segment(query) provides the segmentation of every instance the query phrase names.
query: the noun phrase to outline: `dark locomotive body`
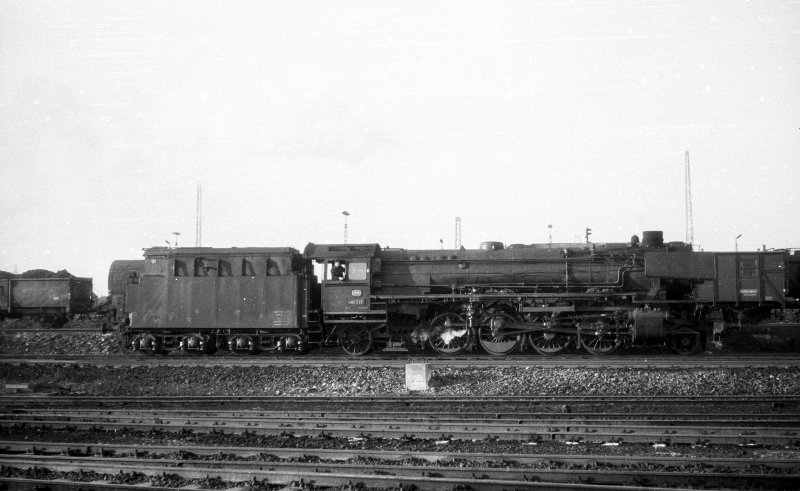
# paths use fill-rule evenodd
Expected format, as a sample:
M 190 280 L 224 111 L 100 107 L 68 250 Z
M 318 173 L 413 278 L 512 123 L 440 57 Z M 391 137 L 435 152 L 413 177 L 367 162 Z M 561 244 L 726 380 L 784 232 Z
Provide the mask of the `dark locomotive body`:
M 309 244 L 302 255 L 292 248 L 147 248 L 144 261 L 114 262 L 109 282 L 131 348 L 149 351 L 175 350 L 209 352 L 219 349 L 251 352 L 305 348 L 311 345 L 336 342 L 349 354 L 362 355 L 379 345 L 389 350 L 406 350 L 413 344 L 426 344 L 441 353 L 454 354 L 479 347 L 496 356 L 526 349 L 550 355 L 578 346 L 594 354 L 608 354 L 625 345 L 666 344 L 681 355 L 696 352 L 727 328 L 797 312 L 800 293 L 800 256 L 785 251 L 734 253 L 693 252 L 689 244 L 663 241 L 661 232 L 645 232 L 641 244 L 637 237 L 622 243 L 504 245 L 491 241 L 474 250 L 411 250 L 382 248 L 377 244 Z
M 321 327 L 309 311 L 313 277 L 308 276 L 306 262 L 299 252 L 291 248 L 156 248 L 145 249 L 145 258 L 139 271 L 137 263 L 120 263 L 116 265 L 117 277 L 125 275 L 124 314 L 122 318 L 127 343 L 134 349 L 151 352 L 174 350 L 202 353 L 211 353 L 219 349 L 251 353 L 279 349 L 305 350 L 310 345 L 321 342 Z
M 733 321 L 760 321 L 776 309 L 797 309 L 799 257 L 785 252 L 727 253 L 692 252 L 691 245 L 678 242 L 663 243 L 661 232 L 645 232 L 641 244 L 635 236 L 629 243 L 504 245 L 489 241 L 476 250 L 420 250 L 382 249 L 376 244 L 309 245 L 304 254 L 320 264 L 322 308 L 325 324 L 334 331 L 344 349 L 352 354 L 364 354 L 378 342 L 391 348 L 401 348 L 408 339 L 427 342 L 440 353 L 454 354 L 479 346 L 493 354 L 507 354 L 526 346 L 544 354 L 555 354 L 577 345 L 594 354 L 609 354 L 624 345 L 666 344 L 682 355 L 696 352 Z M 337 261 L 349 271 L 341 278 L 332 277 L 330 272 Z M 349 272 L 355 265 L 356 279 Z

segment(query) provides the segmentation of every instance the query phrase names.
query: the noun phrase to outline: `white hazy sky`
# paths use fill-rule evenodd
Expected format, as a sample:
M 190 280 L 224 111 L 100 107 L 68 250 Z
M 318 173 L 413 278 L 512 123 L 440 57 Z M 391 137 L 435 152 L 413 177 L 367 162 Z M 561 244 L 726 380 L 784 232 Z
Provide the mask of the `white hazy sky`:
M 194 245 L 196 184 L 203 183 L 203 246 L 289 246 L 342 241 L 344 210 L 349 211 L 349 241 L 413 248 L 453 247 L 455 216 L 462 217 L 462 243 L 471 248 L 486 240 L 520 243 L 546 242 L 550 223 L 554 242 L 572 242 L 589 226 L 596 242 L 625 241 L 644 230 L 664 230 L 665 240 L 684 240 L 684 151 L 691 157 L 695 242 L 707 250 L 732 250 L 738 233 L 740 250 L 800 246 L 800 2 L 772 1 L 633 0 L 629 1 L 239 1 L 0 1 L 0 270 L 66 269 L 79 276 L 93 276 L 97 293 L 105 295 L 107 270 L 113 259 L 139 259 L 143 247 L 163 245 L 179 231 L 179 245 Z

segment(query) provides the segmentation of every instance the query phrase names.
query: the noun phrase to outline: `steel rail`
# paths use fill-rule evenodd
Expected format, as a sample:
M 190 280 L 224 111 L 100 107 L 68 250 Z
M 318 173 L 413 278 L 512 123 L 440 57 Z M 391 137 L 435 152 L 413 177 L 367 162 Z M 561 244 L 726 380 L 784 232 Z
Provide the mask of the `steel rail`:
M 361 485 L 369 485 L 381 489 L 427 489 L 437 491 L 451 491 L 466 486 L 470 489 L 477 489 L 489 491 L 507 491 L 511 489 L 528 489 L 540 491 L 583 490 L 592 491 L 619 491 L 620 487 L 616 485 L 584 484 L 572 483 L 568 484 L 558 483 L 525 482 L 517 481 L 512 482 L 487 480 L 455 480 L 439 478 L 403 478 L 401 482 L 391 478 L 380 479 L 380 476 L 353 476 L 337 476 L 335 480 L 333 476 L 315 473 L 313 482 L 306 484 L 320 485 L 319 476 L 325 476 L 326 486 L 337 486 L 341 489 L 359 489 Z M 28 491 L 32 489 L 45 489 L 51 491 L 101 491 L 121 489 L 139 491 L 175 491 L 175 487 L 155 487 L 136 485 L 125 486 L 116 484 L 56 481 L 37 479 L 13 478 L 0 478 L 0 484 L 5 484 L 10 491 Z M 675 487 L 665 487 L 632 485 L 624 487 L 625 491 L 675 491 Z M 303 489 L 302 483 L 292 482 L 288 489 Z M 354 482 L 354 477 L 361 477 Z
M 460 424 L 476 424 L 512 421 L 516 424 L 562 424 L 567 423 L 600 424 L 607 421 L 613 421 L 642 426 L 649 425 L 683 425 L 712 424 L 720 426 L 731 426 L 740 424 L 779 426 L 795 426 L 800 433 L 800 415 L 744 413 L 735 415 L 706 413 L 664 415 L 648 413 L 476 413 L 446 412 L 388 411 L 270 411 L 264 410 L 242 411 L 174 410 L 87 409 L 66 412 L 59 407 L 31 410 L 20 409 L 10 413 L 0 413 L 0 419 L 8 420 L 49 418 L 53 420 L 76 422 L 80 421 L 129 422 L 156 422 L 165 418 L 176 419 L 190 418 L 199 422 L 236 421 L 254 423 L 277 421 L 281 422 L 324 423 L 334 421 L 377 424 L 394 424 L 400 422 L 410 424 L 437 424 L 448 421 L 456 421 Z
M 59 327 L 47 328 L 43 327 L 37 328 L 16 328 L 13 327 L 9 328 L 4 328 L 0 329 L 0 335 L 5 334 L 28 333 L 64 334 L 76 334 L 74 333 L 82 334 L 87 333 L 106 334 L 111 333 L 110 329 L 107 333 L 103 333 L 101 327 L 93 328 L 71 328 Z
M 174 487 L 155 486 L 151 485 L 144 487 L 140 484 L 101 483 L 97 482 L 75 482 L 55 480 L 21 478 L 13 477 L 0 477 L 0 489 L 11 491 L 29 491 L 33 490 L 62 491 L 105 491 L 109 490 L 114 491 L 176 491 Z
M 441 444 L 442 451 L 417 451 L 375 450 L 347 448 L 323 449 L 319 448 L 255 447 L 186 446 L 109 444 L 20 441 L 2 441 L 0 445 L 0 461 L 5 454 L 23 453 L 35 455 L 40 454 L 99 456 L 136 455 L 142 458 L 147 454 L 169 454 L 177 452 L 185 452 L 189 454 L 210 456 L 217 455 L 229 455 L 241 458 L 269 456 L 284 460 L 313 457 L 323 460 L 350 460 L 358 458 L 392 460 L 416 459 L 433 463 L 451 461 L 459 459 L 475 462 L 492 463 L 501 459 L 525 465 L 547 463 L 580 465 L 593 464 L 624 465 L 637 465 L 654 464 L 668 466 L 678 466 L 699 463 L 696 456 L 650 455 L 558 454 L 467 452 L 447 452 L 446 442 Z M 798 471 L 798 460 L 794 458 L 760 457 L 704 457 L 702 463 L 713 466 L 744 467 L 759 465 Z
M 717 426 L 633 425 L 627 422 L 616 424 L 609 422 L 534 422 L 519 424 L 489 423 L 464 424 L 460 422 L 408 423 L 394 421 L 377 423 L 329 420 L 325 422 L 244 420 L 224 421 L 200 418 L 180 418 L 176 420 L 129 421 L 119 422 L 98 420 L 92 421 L 71 421 L 23 419 L 0 419 L 0 426 L 11 428 L 93 429 L 104 429 L 112 431 L 152 431 L 239 434 L 346 437 L 363 436 L 397 439 L 407 438 L 436 440 L 443 439 L 472 440 L 494 439 L 516 441 L 558 441 L 666 443 L 749 444 L 794 445 L 800 444 L 800 433 L 791 428 L 752 426 Z
M 91 409 L 79 408 L 67 412 L 61 407 L 47 407 L 43 408 L 18 409 L 11 413 L 0 413 L 1 418 L 11 418 L 23 415 L 27 417 L 44 416 L 60 418 L 103 417 L 107 418 L 144 417 L 149 413 L 154 417 L 193 417 L 197 418 L 279 420 L 307 420 L 335 418 L 345 420 L 368 421 L 379 420 L 433 422 L 449 419 L 456 419 L 461 422 L 514 420 L 518 422 L 525 421 L 597 421 L 607 419 L 648 423 L 685 423 L 694 421 L 737 424 L 742 422 L 753 421 L 774 424 L 800 424 L 800 413 L 759 413 L 747 412 L 737 413 L 729 412 L 677 413 L 655 414 L 651 412 L 542 412 L 510 412 L 452 411 L 447 408 L 441 411 L 399 410 L 385 410 L 375 411 L 362 409 L 356 410 L 282 410 L 262 409 L 240 410 L 182 409 Z
M 409 353 L 395 356 L 382 355 L 353 358 L 348 357 L 300 356 L 268 354 L 252 356 L 165 356 L 99 355 L 84 356 L 76 355 L 49 355 L 30 357 L 23 357 L 19 355 L 0 355 L 0 363 L 19 366 L 38 365 L 97 366 L 121 368 L 130 367 L 168 367 L 173 366 L 214 367 L 225 366 L 248 367 L 278 366 L 297 367 L 319 366 L 334 367 L 377 367 L 404 368 L 407 363 L 421 362 L 436 367 L 473 367 L 477 368 L 496 367 L 585 368 L 627 367 L 644 368 L 737 368 L 760 367 L 800 367 L 800 354 L 775 354 L 754 356 L 700 355 L 689 357 L 670 356 L 661 354 L 652 355 L 598 356 L 575 354 L 564 354 L 551 357 L 522 353 L 496 357 L 488 355 L 480 356 L 446 357 L 423 353 Z
M 409 479 L 419 479 L 425 483 L 437 483 L 440 479 L 471 483 L 490 481 L 513 483 L 523 483 L 534 481 L 553 483 L 587 483 L 613 485 L 650 483 L 662 485 L 683 485 L 689 482 L 702 480 L 704 485 L 721 486 L 742 485 L 762 487 L 766 485 L 774 486 L 778 483 L 783 486 L 800 484 L 800 475 L 752 473 L 688 472 L 668 472 L 647 470 L 610 470 L 548 469 L 505 467 L 470 467 L 418 465 L 406 463 L 399 465 L 388 465 L 380 463 L 352 463 L 206 460 L 188 459 L 147 459 L 107 457 L 41 456 L 6 456 L 4 458 L 6 465 L 21 469 L 42 468 L 63 472 L 90 471 L 101 473 L 125 472 L 152 475 L 171 473 L 187 478 L 201 478 L 205 476 L 216 476 L 225 481 L 267 480 L 271 483 L 287 484 L 300 479 L 312 480 L 318 484 L 330 484 L 329 478 L 340 484 L 342 477 L 363 482 L 379 476 L 378 483 L 403 482 Z
M 680 396 L 660 395 L 647 396 L 614 394 L 606 395 L 589 394 L 585 395 L 537 395 L 501 396 L 496 395 L 478 396 L 425 395 L 419 394 L 375 396 L 260 396 L 256 395 L 238 396 L 234 395 L 204 396 L 87 396 L 55 396 L 51 394 L 32 394 L 19 393 L 0 395 L 0 405 L 11 405 L 43 403 L 50 405 L 57 404 L 63 407 L 67 404 L 89 404 L 95 407 L 105 407 L 111 405 L 152 405 L 160 407 L 175 405 L 181 406 L 202 404 L 204 408 L 218 405 L 249 404 L 273 407 L 283 404 L 320 404 L 323 408 L 335 405 L 399 405 L 419 407 L 429 404 L 438 407 L 461 404 L 473 408 L 477 405 L 506 407 L 511 406 L 545 404 L 567 404 L 578 403 L 587 405 L 612 403 L 623 404 L 645 404 L 652 403 L 684 406 L 688 404 L 769 404 L 778 403 L 789 404 L 800 403 L 800 394 L 755 394 Z

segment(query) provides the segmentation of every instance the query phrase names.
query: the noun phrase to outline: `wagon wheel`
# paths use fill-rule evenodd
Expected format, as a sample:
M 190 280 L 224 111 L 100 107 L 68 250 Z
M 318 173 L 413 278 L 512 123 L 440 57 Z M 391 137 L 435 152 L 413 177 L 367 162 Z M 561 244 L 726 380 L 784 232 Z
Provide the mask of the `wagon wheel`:
M 495 356 L 507 355 L 517 349 L 520 343 L 522 336 L 518 333 L 503 333 L 505 325 L 516 323 L 515 319 L 511 315 L 504 313 L 495 313 L 488 317 L 478 328 L 478 340 L 483 349 L 488 353 Z
M 350 324 L 343 327 L 338 334 L 338 342 L 341 348 L 348 354 L 352 356 L 360 356 L 369 352 L 373 346 L 373 335 L 371 331 L 367 326 L 359 324 Z
M 471 336 L 465 320 L 463 317 L 455 313 L 446 313 L 438 316 L 431 321 L 431 332 L 429 344 L 436 351 L 443 354 L 453 355 L 458 354 L 466 350 L 469 346 L 471 342 Z
M 622 345 L 622 337 L 615 332 L 606 331 L 604 324 L 600 329 L 580 331 L 579 338 L 581 346 L 589 353 L 595 355 L 607 355 L 616 351 Z
M 700 333 L 688 326 L 681 326 L 677 328 L 670 341 L 670 349 L 675 353 L 684 356 L 692 355 L 700 350 L 701 344 L 701 340 Z
M 538 330 L 533 332 L 528 335 L 529 344 L 539 353 L 546 356 L 556 355 L 566 350 L 573 341 L 573 337 L 570 335 L 545 329 L 546 330 Z M 539 321 L 538 325 L 546 326 L 545 322 Z

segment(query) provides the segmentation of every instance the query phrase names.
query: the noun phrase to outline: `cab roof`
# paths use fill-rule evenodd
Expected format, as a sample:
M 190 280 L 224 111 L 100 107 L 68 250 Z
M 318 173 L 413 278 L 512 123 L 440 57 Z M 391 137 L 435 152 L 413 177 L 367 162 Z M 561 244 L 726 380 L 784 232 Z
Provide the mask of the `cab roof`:
M 380 245 L 376 243 L 368 244 L 319 244 L 309 243 L 304 250 L 304 255 L 308 258 L 316 260 L 330 258 L 354 258 L 375 257 L 380 250 Z
M 299 251 L 290 247 L 240 247 L 223 248 L 209 247 L 180 247 L 176 248 L 160 247 L 153 247 L 144 249 L 144 256 L 164 256 L 169 257 L 192 256 L 246 256 L 289 255 L 299 254 Z

